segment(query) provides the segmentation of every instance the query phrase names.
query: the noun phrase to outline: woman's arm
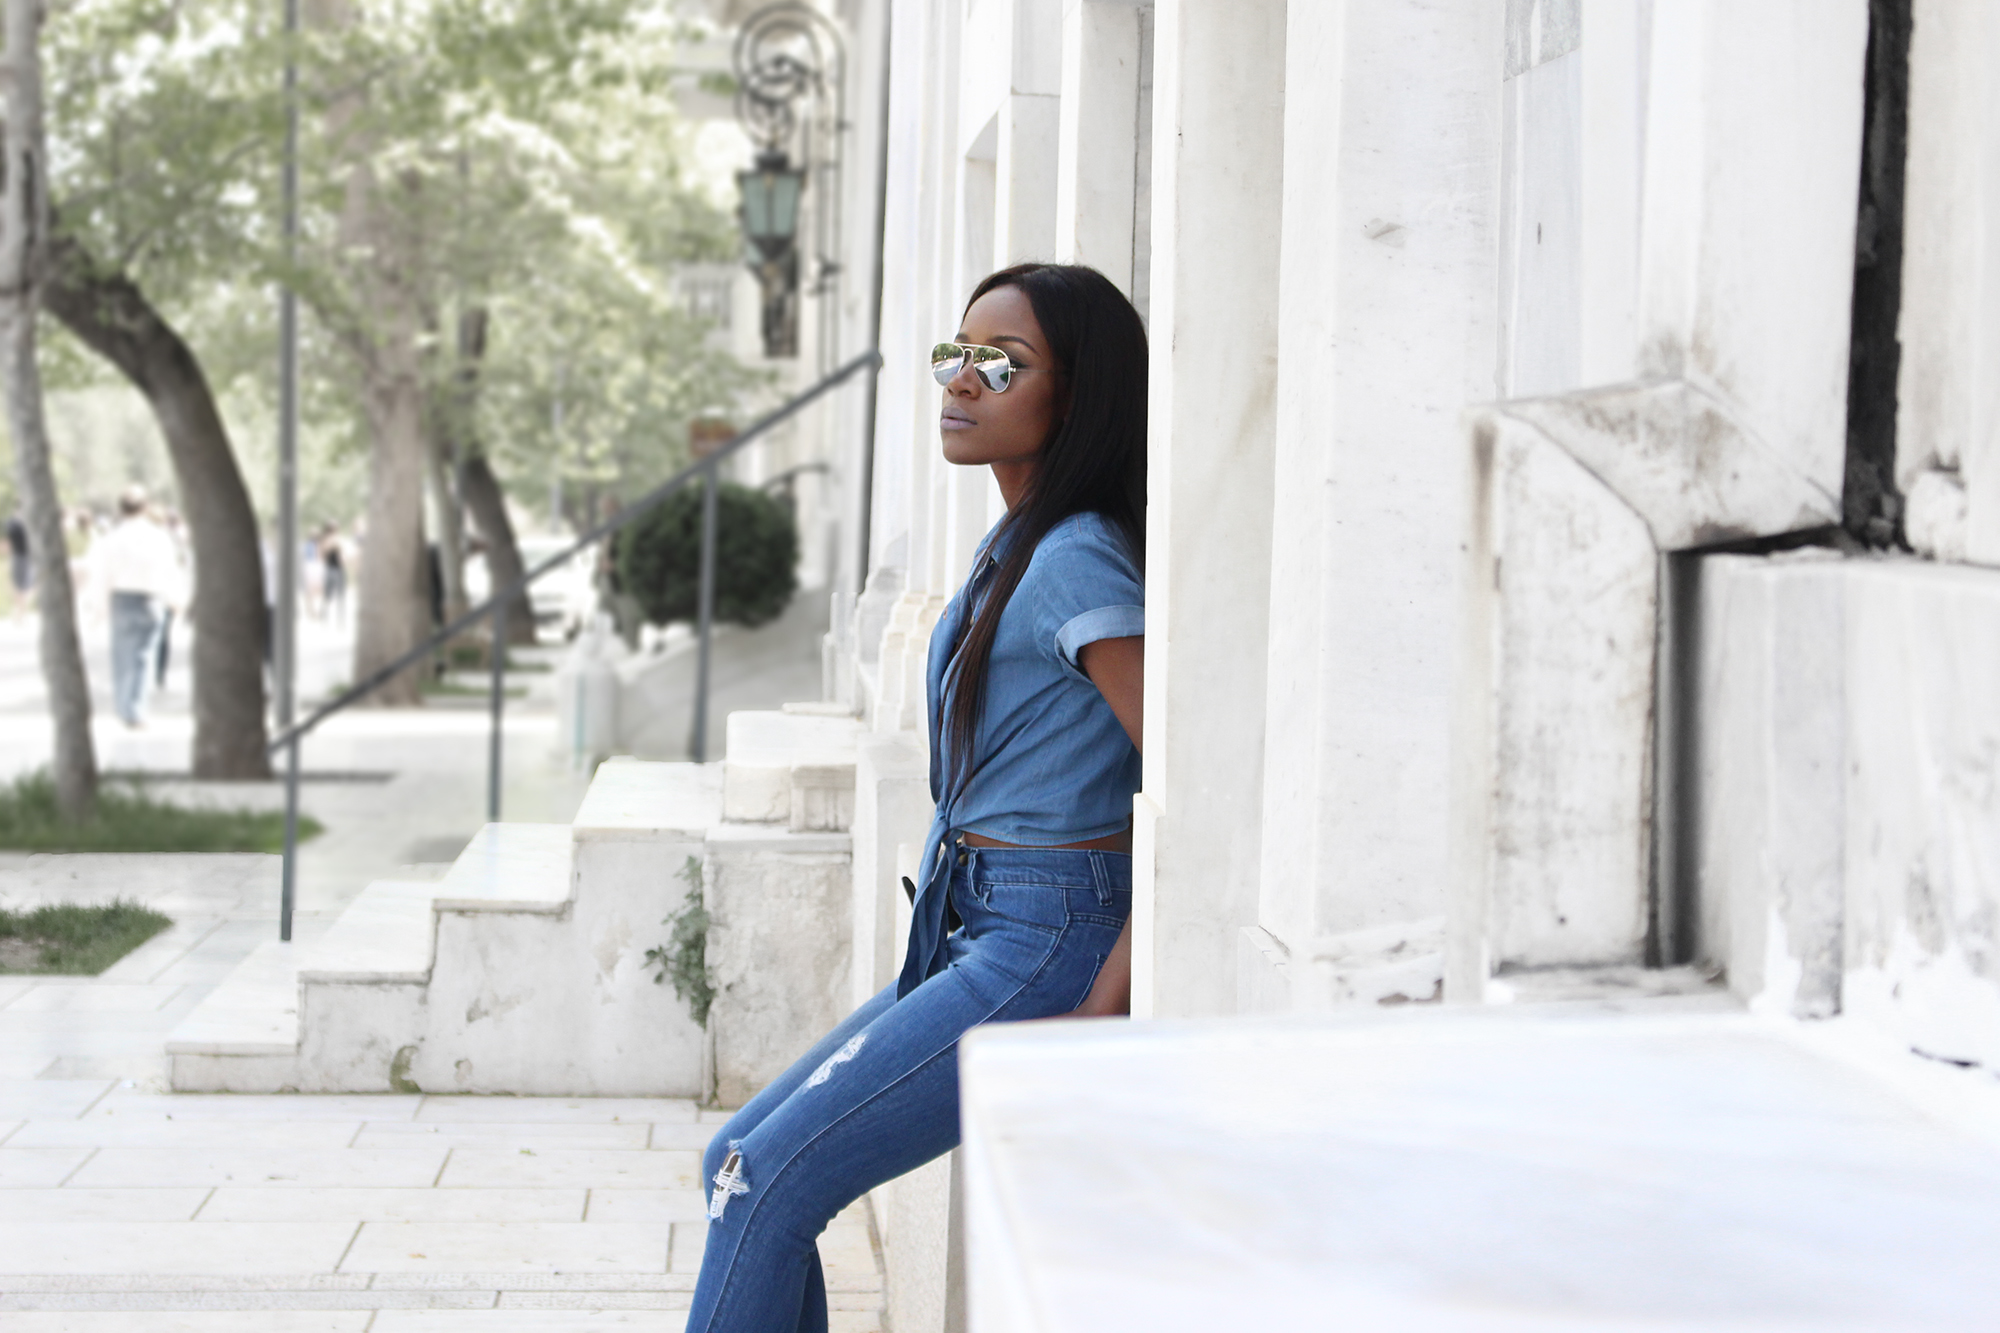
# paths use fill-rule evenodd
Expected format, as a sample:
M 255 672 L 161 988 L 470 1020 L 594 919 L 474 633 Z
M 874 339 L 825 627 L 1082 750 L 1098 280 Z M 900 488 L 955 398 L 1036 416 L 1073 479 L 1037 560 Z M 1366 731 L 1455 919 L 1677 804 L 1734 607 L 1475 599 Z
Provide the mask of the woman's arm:
M 1078 654 L 1081 668 L 1102 693 L 1135 747 L 1141 748 L 1143 692 L 1143 636 L 1099 640 L 1084 646 Z M 1075 1016 L 1112 1016 L 1129 1014 L 1131 979 L 1131 923 L 1129 918 L 1086 999 L 1074 1012 Z

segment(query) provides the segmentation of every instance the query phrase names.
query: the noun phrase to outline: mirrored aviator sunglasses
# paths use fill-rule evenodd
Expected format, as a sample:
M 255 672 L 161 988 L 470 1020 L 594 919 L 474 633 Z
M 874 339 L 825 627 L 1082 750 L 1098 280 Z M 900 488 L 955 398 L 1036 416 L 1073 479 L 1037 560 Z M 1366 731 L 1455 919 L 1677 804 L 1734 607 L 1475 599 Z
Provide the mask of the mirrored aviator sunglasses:
M 941 386 L 947 386 L 963 368 L 969 358 L 975 372 L 986 388 L 995 393 L 1006 392 L 1015 368 L 1006 353 L 999 348 L 983 345 L 946 342 L 935 345 L 931 354 L 932 375 Z

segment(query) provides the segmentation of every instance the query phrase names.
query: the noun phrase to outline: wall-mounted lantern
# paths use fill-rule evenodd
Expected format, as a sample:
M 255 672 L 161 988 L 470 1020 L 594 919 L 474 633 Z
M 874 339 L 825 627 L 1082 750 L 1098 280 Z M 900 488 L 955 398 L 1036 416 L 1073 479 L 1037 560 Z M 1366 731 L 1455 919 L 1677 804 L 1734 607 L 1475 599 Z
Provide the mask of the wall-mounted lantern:
M 789 358 L 798 356 L 801 206 L 810 178 L 819 174 L 826 203 L 808 210 L 814 233 L 808 247 L 817 264 L 815 294 L 829 294 L 838 269 L 828 252 L 837 249 L 835 202 L 838 197 L 838 106 L 844 58 L 839 32 L 821 13 L 795 0 L 785 0 L 752 14 L 739 31 L 734 51 L 738 116 L 760 147 L 752 168 L 738 174 L 747 264 L 758 279 L 762 297 L 762 335 L 766 357 Z
M 782 149 L 768 147 L 757 156 L 755 168 L 737 175 L 742 198 L 740 216 L 747 245 L 749 266 L 759 281 L 762 297 L 762 334 L 766 357 L 796 357 L 797 353 L 798 256 L 795 244 L 801 195 L 806 184 L 806 171 L 792 166 Z

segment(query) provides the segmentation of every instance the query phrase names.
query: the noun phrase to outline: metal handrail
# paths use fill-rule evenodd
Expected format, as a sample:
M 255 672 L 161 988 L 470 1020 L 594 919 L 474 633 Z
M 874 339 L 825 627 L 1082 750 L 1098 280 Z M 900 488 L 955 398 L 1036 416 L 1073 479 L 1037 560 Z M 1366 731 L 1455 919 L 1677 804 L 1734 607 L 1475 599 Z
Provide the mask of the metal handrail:
M 871 348 L 763 417 L 714 452 L 694 462 L 530 570 L 417 645 L 279 733 L 269 744 L 268 753 L 286 750 L 286 809 L 279 938 L 290 941 L 295 894 L 300 740 L 325 719 L 359 701 L 486 618 L 492 620 L 488 819 L 497 821 L 500 810 L 501 742 L 508 610 L 535 581 L 585 550 L 640 519 L 698 476 L 704 481 L 698 604 L 698 665 L 691 747 L 696 762 L 706 760 L 707 704 L 713 614 L 717 471 L 720 463 L 862 370 L 880 368 L 881 354 Z

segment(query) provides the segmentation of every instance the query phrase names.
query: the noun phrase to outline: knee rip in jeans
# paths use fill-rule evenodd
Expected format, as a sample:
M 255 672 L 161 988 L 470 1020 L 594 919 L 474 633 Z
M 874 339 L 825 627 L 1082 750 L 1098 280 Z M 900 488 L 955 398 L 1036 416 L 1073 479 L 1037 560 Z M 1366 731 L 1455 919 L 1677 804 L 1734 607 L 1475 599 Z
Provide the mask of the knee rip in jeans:
M 745 1177 L 744 1165 L 740 1149 L 741 1140 L 731 1140 L 727 1157 L 713 1179 L 714 1186 L 708 1208 L 708 1215 L 711 1221 L 721 1220 L 730 1197 L 748 1193 L 750 1187 Z
M 817 1068 L 807 1081 L 806 1087 L 817 1087 L 827 1082 L 836 1066 L 853 1059 L 866 1042 L 867 1034 L 861 1033 L 853 1037 Z

